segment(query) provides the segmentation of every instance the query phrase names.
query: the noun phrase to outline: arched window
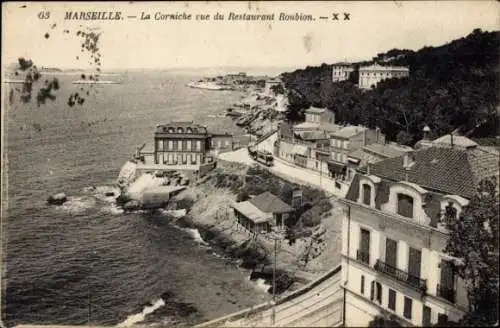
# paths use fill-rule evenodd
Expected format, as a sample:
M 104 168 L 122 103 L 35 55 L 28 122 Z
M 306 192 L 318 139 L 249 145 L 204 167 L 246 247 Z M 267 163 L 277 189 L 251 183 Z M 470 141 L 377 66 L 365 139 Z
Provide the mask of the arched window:
M 198 129 L 196 128 L 194 128 L 193 131 L 194 134 L 198 134 Z
M 174 133 L 175 131 L 173 127 L 170 127 L 168 130 L 169 133 Z
M 183 128 L 179 127 L 177 129 L 177 133 L 183 133 L 184 132 Z
M 167 132 L 167 128 L 165 127 L 163 127 L 163 132 Z
M 191 128 L 189 126 L 186 131 L 188 132 L 186 133 L 192 133 L 193 132 Z
M 397 212 L 398 214 L 409 218 L 413 218 L 413 204 L 414 202 L 413 197 L 410 196 L 405 194 L 398 193 L 397 198 L 398 203 L 397 206 Z
M 370 205 L 371 205 L 371 186 L 365 183 L 364 182 L 362 190 L 363 188 L 362 200 L 363 204 Z

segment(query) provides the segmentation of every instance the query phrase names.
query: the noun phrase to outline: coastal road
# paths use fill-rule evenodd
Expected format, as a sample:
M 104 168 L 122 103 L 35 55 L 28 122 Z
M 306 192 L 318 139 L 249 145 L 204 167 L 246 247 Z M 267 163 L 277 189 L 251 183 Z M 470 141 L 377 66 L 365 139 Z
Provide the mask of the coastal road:
M 280 159 L 275 157 L 274 160 L 274 165 L 271 167 L 267 167 L 267 169 L 276 175 L 296 183 L 310 185 L 322 189 L 328 193 L 339 197 L 343 196 L 339 190 L 335 186 L 335 181 L 324 175 L 321 175 L 317 172 L 296 166 Z M 256 162 L 250 157 L 246 148 L 242 148 L 231 152 L 221 153 L 218 157 L 222 160 L 241 163 L 250 166 L 255 164 Z M 263 164 L 262 167 L 266 167 Z

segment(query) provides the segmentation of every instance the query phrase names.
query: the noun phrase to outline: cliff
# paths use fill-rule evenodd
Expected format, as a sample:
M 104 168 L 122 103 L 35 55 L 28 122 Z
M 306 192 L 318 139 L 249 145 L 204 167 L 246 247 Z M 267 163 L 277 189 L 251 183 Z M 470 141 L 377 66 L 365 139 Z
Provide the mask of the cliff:
M 273 259 L 273 241 L 261 235 L 256 239 L 244 229 L 236 226 L 230 204 L 235 201 L 243 199 L 250 195 L 257 195 L 267 190 L 278 196 L 287 203 L 291 202 L 292 191 L 296 188 L 302 188 L 304 205 L 291 219 L 286 238 L 280 244 L 277 258 L 280 275 L 296 281 L 309 281 L 340 263 L 341 215 L 340 207 L 320 190 L 296 185 L 274 176 L 267 171 L 256 167 L 249 167 L 239 164 L 221 162 L 216 170 L 195 185 L 191 186 L 172 199 L 169 209 L 188 208 L 188 216 L 177 221 L 182 227 L 198 229 L 203 240 L 222 252 L 241 259 L 241 266 L 259 271 L 268 269 Z

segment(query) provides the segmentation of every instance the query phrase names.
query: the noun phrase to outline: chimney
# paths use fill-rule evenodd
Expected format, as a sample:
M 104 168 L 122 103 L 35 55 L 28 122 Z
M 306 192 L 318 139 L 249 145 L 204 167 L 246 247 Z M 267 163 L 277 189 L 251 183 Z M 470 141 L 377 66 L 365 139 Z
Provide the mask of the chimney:
M 430 129 L 429 126 L 426 125 L 423 129 L 423 140 L 429 140 Z
M 403 157 L 403 166 L 405 169 L 409 169 L 412 165 L 414 163 L 413 152 L 414 151 L 405 152 L 405 153 Z

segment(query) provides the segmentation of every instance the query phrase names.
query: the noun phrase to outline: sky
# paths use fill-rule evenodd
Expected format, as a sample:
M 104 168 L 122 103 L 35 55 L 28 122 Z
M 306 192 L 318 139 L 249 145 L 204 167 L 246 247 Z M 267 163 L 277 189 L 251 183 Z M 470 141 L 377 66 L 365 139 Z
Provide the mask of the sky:
M 67 68 L 86 68 L 89 64 L 82 53 L 76 31 L 85 27 L 98 28 L 101 33 L 99 44 L 103 69 L 124 68 L 131 69 L 154 68 L 227 67 L 302 67 L 336 62 L 370 59 L 378 53 L 395 48 L 417 50 L 425 46 L 438 46 L 457 38 L 464 37 L 477 27 L 487 31 L 500 30 L 500 3 L 493 1 L 440 1 L 332 2 L 207 2 L 162 3 L 150 2 L 76 3 L 26 3 L 18 2 L 2 4 L 2 61 L 7 64 L 16 61 L 18 57 L 31 58 L 39 66 Z M 66 11 L 120 11 L 125 18 L 121 20 L 88 21 L 64 20 Z M 227 17 L 230 12 L 256 14 L 275 14 L 275 21 L 215 21 L 212 16 L 219 12 Z M 212 19 L 208 21 L 182 21 L 154 20 L 155 13 L 183 13 L 192 14 L 210 14 Z M 310 14 L 317 19 L 311 22 L 298 21 L 277 21 L 280 12 L 292 15 L 296 13 Z M 139 20 L 143 12 L 152 16 L 153 20 Z M 48 19 L 37 18 L 40 12 L 51 13 Z M 343 20 L 343 12 L 350 13 L 350 20 Z M 339 21 L 332 20 L 333 13 L 339 13 Z M 329 20 L 321 20 L 318 16 L 329 16 Z M 49 32 L 48 40 L 43 36 Z M 138 18 L 126 18 L 133 15 Z

